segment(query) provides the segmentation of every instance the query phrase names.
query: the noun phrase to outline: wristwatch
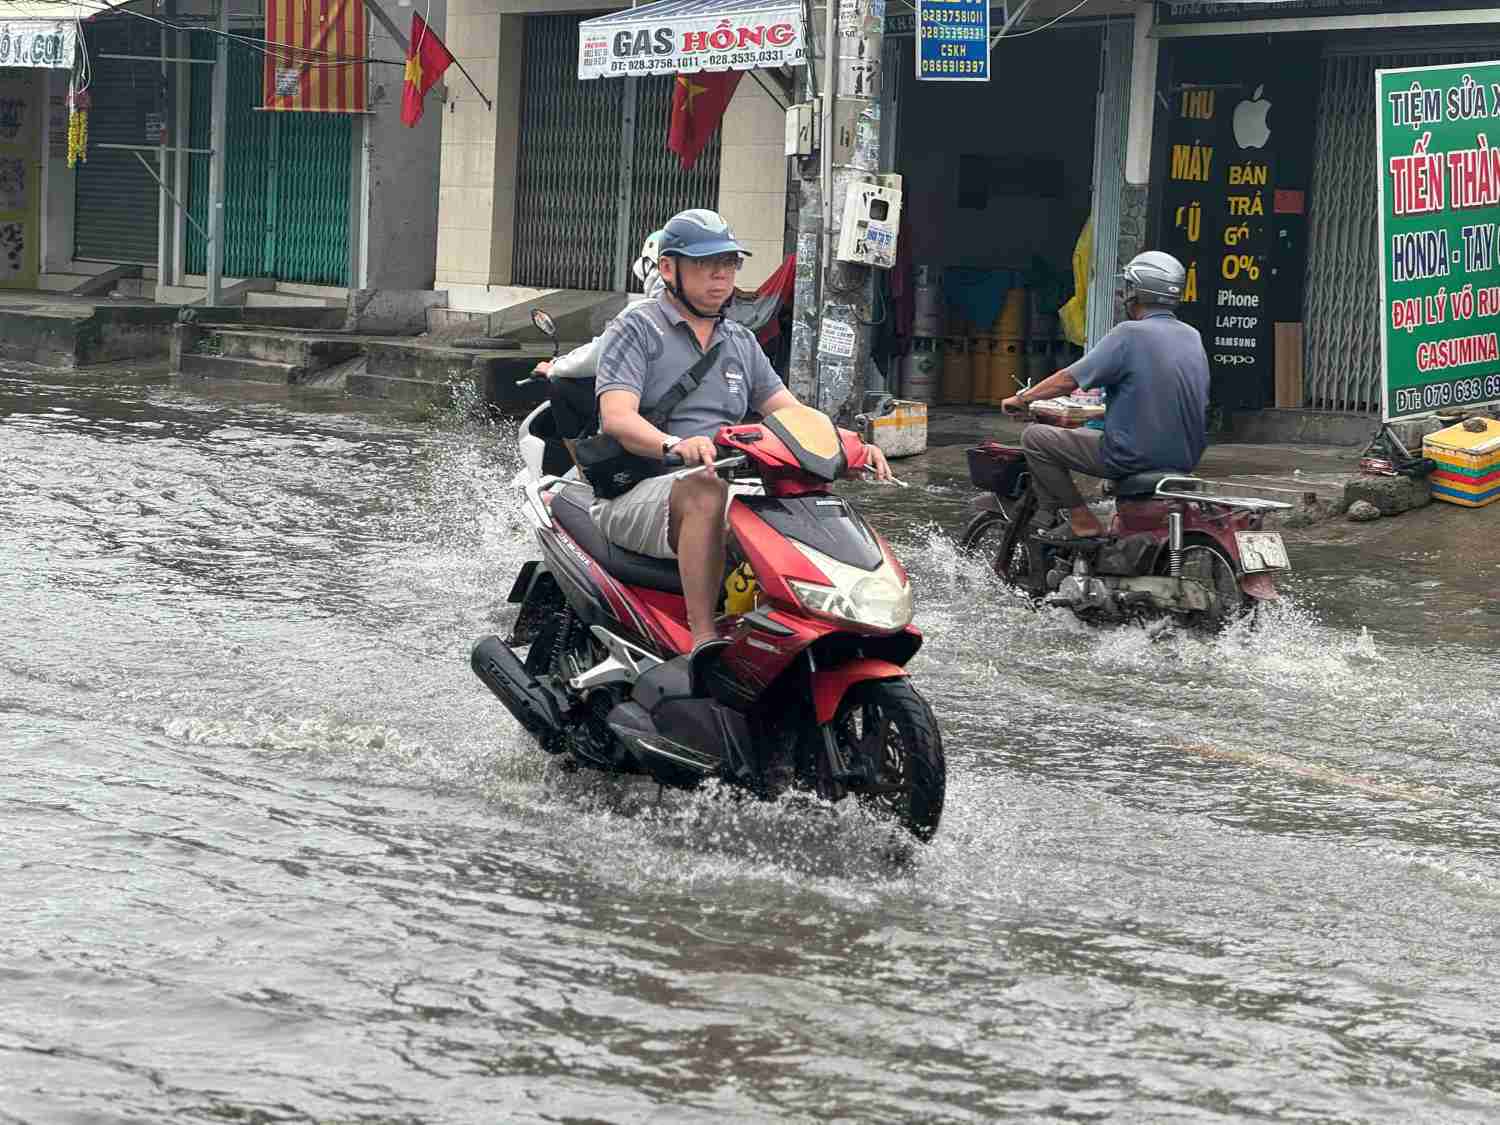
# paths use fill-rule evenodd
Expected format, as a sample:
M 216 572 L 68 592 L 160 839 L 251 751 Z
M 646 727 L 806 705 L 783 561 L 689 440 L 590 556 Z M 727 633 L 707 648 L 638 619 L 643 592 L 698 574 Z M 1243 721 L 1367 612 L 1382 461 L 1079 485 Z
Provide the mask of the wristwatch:
M 663 460 L 668 455 L 675 446 L 681 442 L 682 437 L 671 435 L 662 441 L 662 454 Z

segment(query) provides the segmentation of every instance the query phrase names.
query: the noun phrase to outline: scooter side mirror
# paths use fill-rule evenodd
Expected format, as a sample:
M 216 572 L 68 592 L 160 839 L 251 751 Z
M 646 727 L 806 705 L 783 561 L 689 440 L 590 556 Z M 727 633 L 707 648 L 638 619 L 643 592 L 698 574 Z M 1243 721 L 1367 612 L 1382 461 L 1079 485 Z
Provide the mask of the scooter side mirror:
M 554 359 L 558 353 L 557 327 L 554 321 L 547 312 L 539 308 L 531 310 L 530 318 L 534 326 L 547 337 L 553 341 L 553 353 Z

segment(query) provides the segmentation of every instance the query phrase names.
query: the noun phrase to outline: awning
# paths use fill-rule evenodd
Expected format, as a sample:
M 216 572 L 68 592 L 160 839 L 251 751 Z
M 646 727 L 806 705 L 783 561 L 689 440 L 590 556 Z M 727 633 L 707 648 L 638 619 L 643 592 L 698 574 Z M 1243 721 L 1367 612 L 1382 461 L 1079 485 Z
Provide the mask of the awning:
M 743 70 L 801 65 L 807 60 L 801 0 L 660 0 L 654 3 L 586 20 L 579 24 L 578 78 L 637 76 L 660 73 Z
M 0 6 L 0 68 L 72 68 L 74 64 L 79 24 L 123 4 L 129 0 L 5 0 Z

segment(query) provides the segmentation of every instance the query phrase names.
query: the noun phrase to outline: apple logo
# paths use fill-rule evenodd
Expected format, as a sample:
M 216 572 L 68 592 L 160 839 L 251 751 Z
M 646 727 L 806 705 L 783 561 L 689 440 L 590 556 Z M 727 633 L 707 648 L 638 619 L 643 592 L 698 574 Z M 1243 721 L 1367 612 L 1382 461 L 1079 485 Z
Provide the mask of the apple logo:
M 1267 115 L 1272 106 L 1270 101 L 1261 97 L 1264 89 L 1263 83 L 1255 89 L 1252 99 L 1240 101 L 1234 111 L 1232 120 L 1234 137 L 1240 148 L 1262 148 L 1270 138 L 1271 131 L 1266 122 Z

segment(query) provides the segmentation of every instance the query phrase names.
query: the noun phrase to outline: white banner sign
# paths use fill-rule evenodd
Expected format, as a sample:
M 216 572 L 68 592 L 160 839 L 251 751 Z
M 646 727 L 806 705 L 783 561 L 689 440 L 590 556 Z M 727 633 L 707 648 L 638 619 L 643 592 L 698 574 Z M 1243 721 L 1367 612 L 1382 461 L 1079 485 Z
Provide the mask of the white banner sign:
M 578 78 L 583 79 L 632 76 L 660 73 L 741 70 L 803 65 L 807 57 L 800 4 L 794 3 L 700 16 L 650 16 L 647 8 L 591 19 L 580 24 Z
M 73 68 L 75 54 L 77 27 L 71 20 L 0 20 L 0 67 L 20 67 Z

